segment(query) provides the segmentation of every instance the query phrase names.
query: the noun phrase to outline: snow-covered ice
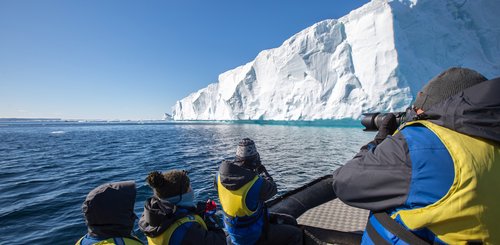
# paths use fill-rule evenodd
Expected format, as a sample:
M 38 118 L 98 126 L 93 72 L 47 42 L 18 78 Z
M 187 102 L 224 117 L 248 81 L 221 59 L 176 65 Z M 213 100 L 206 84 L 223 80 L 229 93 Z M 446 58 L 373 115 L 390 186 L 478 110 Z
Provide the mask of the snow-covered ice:
M 374 0 L 337 20 L 321 21 L 289 38 L 280 47 L 260 52 L 253 61 L 219 75 L 218 81 L 176 102 L 172 114 L 174 120 L 302 120 L 359 118 L 363 112 L 379 111 L 402 111 L 409 105 L 415 95 L 425 82 L 447 68 L 457 66 L 472 68 L 490 78 L 500 75 L 500 22 L 497 17 L 500 7 L 499 0 L 392 0 Z

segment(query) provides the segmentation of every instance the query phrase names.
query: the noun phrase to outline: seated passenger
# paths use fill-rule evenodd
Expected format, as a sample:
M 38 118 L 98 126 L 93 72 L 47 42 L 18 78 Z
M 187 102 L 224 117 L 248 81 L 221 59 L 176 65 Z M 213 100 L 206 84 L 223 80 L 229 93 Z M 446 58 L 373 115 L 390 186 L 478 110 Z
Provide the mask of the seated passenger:
M 194 244 L 198 245 L 207 244 L 226 244 L 226 239 L 225 234 L 221 228 L 216 223 L 212 221 L 214 217 L 206 217 L 206 220 L 202 219 L 204 208 L 201 211 L 194 202 L 194 194 L 190 185 L 190 181 L 186 171 L 173 170 L 164 173 L 156 172 L 150 172 L 147 178 L 147 182 L 154 192 L 154 195 L 146 200 L 144 207 L 144 212 L 139 222 L 139 227 L 146 234 L 149 245 L 188 244 Z
M 215 180 L 215 187 L 218 191 L 219 198 L 224 212 L 224 224 L 229 234 L 232 244 L 302 244 L 302 231 L 296 226 L 281 224 L 270 224 L 267 209 L 264 202 L 274 196 L 277 192 L 277 188 L 272 178 L 261 163 L 259 154 L 254 143 L 251 139 L 245 138 L 239 144 L 237 148 L 235 161 L 223 161 Z
M 139 245 L 143 244 L 139 239 L 131 234 L 135 221 L 137 217 L 134 212 L 134 206 L 136 195 L 135 183 L 132 181 L 107 183 L 92 190 L 87 196 L 83 204 L 82 208 L 88 229 L 88 233 L 75 244 L 80 245 L 103 244 L 114 244 Z

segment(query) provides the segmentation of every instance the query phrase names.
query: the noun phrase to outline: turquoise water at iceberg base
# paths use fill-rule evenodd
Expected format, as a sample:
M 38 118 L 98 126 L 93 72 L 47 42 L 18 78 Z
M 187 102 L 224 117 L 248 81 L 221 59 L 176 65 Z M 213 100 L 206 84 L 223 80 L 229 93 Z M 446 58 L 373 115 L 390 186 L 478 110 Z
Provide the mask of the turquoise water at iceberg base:
M 372 139 L 375 134 L 363 132 L 361 127 L 345 126 L 313 126 L 195 123 L 177 124 L 93 123 L 10 123 L 0 122 L 0 239 L 0 244 L 73 244 L 87 232 L 80 206 L 89 191 L 106 182 L 133 180 L 137 183 L 136 215 L 141 216 L 144 202 L 152 193 L 144 180 L 148 172 L 155 170 L 184 169 L 188 170 L 197 201 L 204 201 L 208 198 L 218 199 L 213 186 L 213 179 L 221 160 L 233 157 L 237 143 L 241 138 L 249 137 L 255 140 L 263 162 L 278 184 L 280 194 L 305 184 L 318 177 L 328 174 L 354 156 L 361 146 Z M 135 233 L 144 239 L 136 224 Z

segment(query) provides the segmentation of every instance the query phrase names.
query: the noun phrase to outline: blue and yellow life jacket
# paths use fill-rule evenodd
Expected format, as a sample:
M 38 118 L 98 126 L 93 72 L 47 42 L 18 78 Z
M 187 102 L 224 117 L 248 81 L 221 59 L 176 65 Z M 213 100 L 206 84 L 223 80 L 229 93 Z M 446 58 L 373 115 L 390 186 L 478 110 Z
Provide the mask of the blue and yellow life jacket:
M 197 223 L 202 226 L 206 231 L 207 229 L 206 225 L 203 219 L 198 215 L 192 214 L 188 214 L 180 218 L 175 221 L 160 235 L 156 237 L 147 237 L 148 244 L 153 245 L 165 245 L 169 244 L 172 245 L 176 245 L 181 244 L 185 237 L 186 233 L 191 227 L 193 224 Z
M 250 181 L 237 190 L 229 190 L 221 183 L 220 176 L 217 176 L 217 182 L 219 199 L 224 213 L 224 224 L 231 238 L 233 244 L 255 244 L 260 237 L 262 233 L 264 225 L 266 212 L 264 207 L 264 203 L 260 200 L 260 190 L 263 182 L 259 176 L 256 176 Z M 255 207 L 249 207 L 249 203 L 255 204 Z
M 122 237 L 118 237 L 101 240 L 99 239 L 90 238 L 87 236 L 83 236 L 85 237 L 80 238 L 75 245 L 127 245 L 143 245 L 143 244 L 139 239 L 134 237 L 132 238 Z
M 407 200 L 403 206 L 388 212 L 391 218 L 401 224 L 403 228 L 431 243 L 446 244 L 465 244 L 469 242 L 479 242 L 489 244 L 500 244 L 500 196 L 497 191 L 500 186 L 500 149 L 499 144 L 462 134 L 427 121 L 416 121 L 406 124 L 400 131 L 404 136 L 407 143 L 412 166 L 412 177 Z M 391 228 L 386 226 L 372 214 L 370 216 L 366 230 L 361 244 L 372 244 L 376 241 L 385 241 L 389 244 L 409 244 L 401 235 L 391 233 Z

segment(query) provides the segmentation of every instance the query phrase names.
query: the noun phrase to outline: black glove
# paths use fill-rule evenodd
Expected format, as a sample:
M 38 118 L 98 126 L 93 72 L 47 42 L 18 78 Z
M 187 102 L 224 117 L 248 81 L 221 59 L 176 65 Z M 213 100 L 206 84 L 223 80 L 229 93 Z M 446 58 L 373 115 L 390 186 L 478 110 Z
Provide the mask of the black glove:
M 388 113 L 384 118 L 381 125 L 380 124 L 378 132 L 373 142 L 377 145 L 381 143 L 388 135 L 391 135 L 397 130 L 398 126 L 397 124 L 395 115 L 392 113 Z
M 261 165 L 258 165 L 256 169 L 255 169 L 258 174 L 261 174 L 267 172 L 267 171 L 264 165 L 260 164 Z
M 361 147 L 361 151 L 369 150 L 373 149 L 383 141 L 388 135 L 392 135 L 398 127 L 395 115 L 392 113 L 388 113 L 383 119 L 381 124 L 378 129 L 379 129 L 378 132 L 373 141 L 369 142 L 368 144 Z
M 256 169 L 256 172 L 260 175 L 271 180 L 273 180 L 273 179 L 267 171 L 263 164 L 259 165 Z
M 196 206 L 195 213 L 200 216 L 203 217 L 205 215 L 206 203 L 207 202 L 203 202 L 199 201 L 196 204 Z

